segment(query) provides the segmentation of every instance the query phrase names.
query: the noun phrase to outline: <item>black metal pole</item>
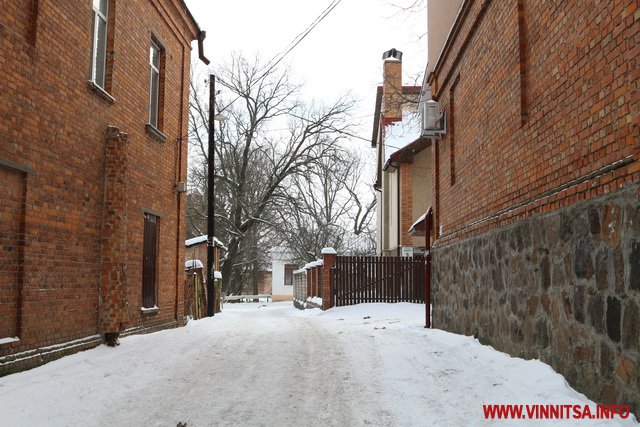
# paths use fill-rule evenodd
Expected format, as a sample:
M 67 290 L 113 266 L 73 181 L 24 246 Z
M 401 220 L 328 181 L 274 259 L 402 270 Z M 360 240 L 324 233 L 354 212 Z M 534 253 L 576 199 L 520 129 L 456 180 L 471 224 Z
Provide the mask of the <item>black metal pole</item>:
M 210 88 L 209 101 L 209 115 L 208 119 L 209 123 L 208 146 L 208 176 L 207 187 L 208 191 L 207 228 L 207 232 L 208 236 L 207 241 L 207 317 L 214 316 L 214 300 L 215 296 L 214 287 L 214 234 L 215 230 L 214 221 L 214 180 L 215 172 L 214 168 L 215 152 L 214 116 L 215 112 L 215 75 L 209 74 L 209 81 Z

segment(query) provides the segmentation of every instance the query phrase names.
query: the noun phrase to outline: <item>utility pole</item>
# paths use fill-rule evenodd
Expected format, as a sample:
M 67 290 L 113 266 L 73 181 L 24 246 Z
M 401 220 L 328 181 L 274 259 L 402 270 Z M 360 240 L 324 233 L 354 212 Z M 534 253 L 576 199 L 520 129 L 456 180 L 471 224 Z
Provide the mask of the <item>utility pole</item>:
M 214 189 L 214 183 L 215 171 L 214 167 L 215 153 L 215 134 L 214 130 L 215 102 L 215 75 L 209 74 L 209 86 L 210 90 L 209 99 L 209 115 L 208 120 L 209 124 L 208 145 L 208 166 L 207 195 L 208 195 L 207 224 L 207 317 L 214 316 L 214 300 L 215 296 L 214 285 L 214 237 L 215 233 L 214 216 L 214 206 L 215 202 Z

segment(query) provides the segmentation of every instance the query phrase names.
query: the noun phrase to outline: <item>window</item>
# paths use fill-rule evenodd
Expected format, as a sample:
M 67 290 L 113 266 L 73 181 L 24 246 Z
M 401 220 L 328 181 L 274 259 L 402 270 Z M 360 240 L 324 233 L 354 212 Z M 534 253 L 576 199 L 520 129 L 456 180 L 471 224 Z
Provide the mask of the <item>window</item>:
M 143 254 L 142 289 L 142 308 L 153 308 L 157 305 L 156 294 L 156 286 L 158 231 L 158 217 L 145 212 L 144 219 Z
M 102 89 L 105 89 L 106 77 L 106 63 L 108 16 L 108 0 L 93 0 L 93 13 L 94 11 L 93 27 L 92 69 L 91 81 Z
M 162 74 L 163 50 L 159 44 L 154 40 L 152 40 L 150 50 L 150 57 L 149 61 L 150 69 L 149 100 L 149 124 L 157 129 L 161 130 L 162 120 L 161 114 L 162 110 Z
M 287 286 L 292 286 L 293 284 L 293 273 L 297 268 L 297 266 L 293 264 L 285 264 L 284 285 Z

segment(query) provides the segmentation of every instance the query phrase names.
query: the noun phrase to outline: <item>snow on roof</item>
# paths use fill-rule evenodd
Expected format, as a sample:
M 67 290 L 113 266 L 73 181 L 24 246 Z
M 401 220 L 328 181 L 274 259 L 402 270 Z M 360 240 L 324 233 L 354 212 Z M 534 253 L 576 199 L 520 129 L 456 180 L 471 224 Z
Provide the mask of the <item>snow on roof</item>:
M 425 220 L 428 214 L 433 210 L 430 206 L 425 213 L 420 216 L 411 226 L 408 231 L 409 236 L 422 236 L 426 234 L 426 231 L 423 229 L 418 229 L 418 228 Z
M 412 111 L 404 111 L 403 116 L 401 121 L 393 122 L 385 126 L 384 135 L 384 146 L 385 158 L 383 164 L 387 162 L 392 154 L 398 150 L 410 144 L 416 140 L 421 136 L 421 122 L 418 114 Z
M 203 235 L 199 236 L 189 239 L 185 240 L 185 246 L 189 247 L 197 244 L 202 243 L 207 241 L 208 235 Z M 213 241 L 215 245 L 221 247 L 222 249 L 227 250 L 226 246 L 219 240 L 215 237 L 213 237 Z
M 422 221 L 423 222 L 426 217 L 427 213 L 426 211 L 425 213 L 420 216 L 411 226 L 410 229 L 412 229 L 419 225 Z
M 222 278 L 222 273 L 219 271 L 214 271 L 214 279 L 219 280 L 223 279 Z
M 192 259 L 194 260 L 189 260 L 185 262 L 185 268 L 188 269 L 198 268 L 202 268 L 204 267 L 202 262 L 201 261 L 197 259 Z
M 270 249 L 270 253 L 272 256 L 277 255 L 292 255 L 294 254 L 292 250 L 286 247 L 282 246 L 275 246 Z

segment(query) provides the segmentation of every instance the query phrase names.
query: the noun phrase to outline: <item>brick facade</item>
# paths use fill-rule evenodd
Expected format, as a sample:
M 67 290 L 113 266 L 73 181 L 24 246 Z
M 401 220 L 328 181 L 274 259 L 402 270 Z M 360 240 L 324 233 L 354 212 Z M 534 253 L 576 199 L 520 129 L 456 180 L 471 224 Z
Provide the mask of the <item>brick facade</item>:
M 458 24 L 430 78 L 433 96 L 447 112 L 447 127 L 453 128 L 438 145 L 438 158 L 434 160 L 441 172 L 434 177 L 438 187 L 435 224 L 442 242 L 506 224 L 512 221 L 553 210 L 580 200 L 609 192 L 640 179 L 638 128 L 640 124 L 640 103 L 638 93 L 640 47 L 637 43 L 640 14 L 634 1 L 609 2 L 579 1 L 538 3 L 522 0 L 509 2 L 485 1 L 466 1 Z M 449 110 L 452 93 L 456 101 L 453 116 Z
M 377 253 L 388 256 L 401 256 L 403 248 L 423 247 L 421 239 L 415 239 L 407 233 L 413 223 L 427 208 L 431 202 L 431 195 L 428 187 L 422 186 L 416 189 L 415 180 L 416 170 L 424 171 L 431 159 L 418 155 L 427 148 L 429 141 L 420 139 L 420 124 L 418 119 L 417 106 L 421 96 L 422 87 L 416 86 L 402 86 L 402 53 L 393 49 L 384 53 L 383 57 L 389 56 L 383 63 L 383 85 L 378 87 L 377 91 L 372 138 L 372 148 L 376 148 L 377 164 L 376 182 L 374 186 L 377 200 L 376 213 L 377 234 L 376 239 Z
M 13 229 L 0 249 L 0 312 L 2 316 L 0 338 L 16 337 L 20 339 L 0 345 L 0 375 L 99 343 L 103 334 L 143 330 L 182 323 L 183 307 L 178 297 L 183 295 L 185 207 L 184 195 L 175 191 L 176 182 L 186 180 L 188 91 L 191 44 L 201 33 L 182 0 L 110 0 L 104 91 L 90 83 L 93 39 L 93 13 L 91 0 L 13 1 L 0 0 L 0 93 L 0 178 L 3 194 L 0 206 L 0 230 Z M 159 217 L 156 294 L 158 310 L 150 315 L 141 313 L 143 230 L 145 212 Z M 149 99 L 149 51 L 152 38 L 163 46 L 159 132 L 147 128 Z
M 413 163 L 409 162 L 401 163 L 399 168 L 400 180 L 400 246 L 413 246 L 413 239 L 407 232 L 415 220 L 413 217 L 413 195 L 414 191 L 413 186 Z
M 640 11 L 636 1 L 466 1 L 462 5 L 445 46 L 428 79 L 435 99 L 447 113 L 447 134 L 434 143 L 435 247 L 433 253 L 434 303 L 433 326 L 476 336 L 501 350 L 526 357 L 540 357 L 564 374 L 573 386 L 599 402 L 627 404 L 640 416 L 640 357 L 636 324 L 640 292 L 634 285 L 635 273 L 640 272 L 639 239 L 633 208 L 639 206 L 640 158 L 640 78 Z M 604 238 L 601 231 L 618 235 L 616 239 Z

